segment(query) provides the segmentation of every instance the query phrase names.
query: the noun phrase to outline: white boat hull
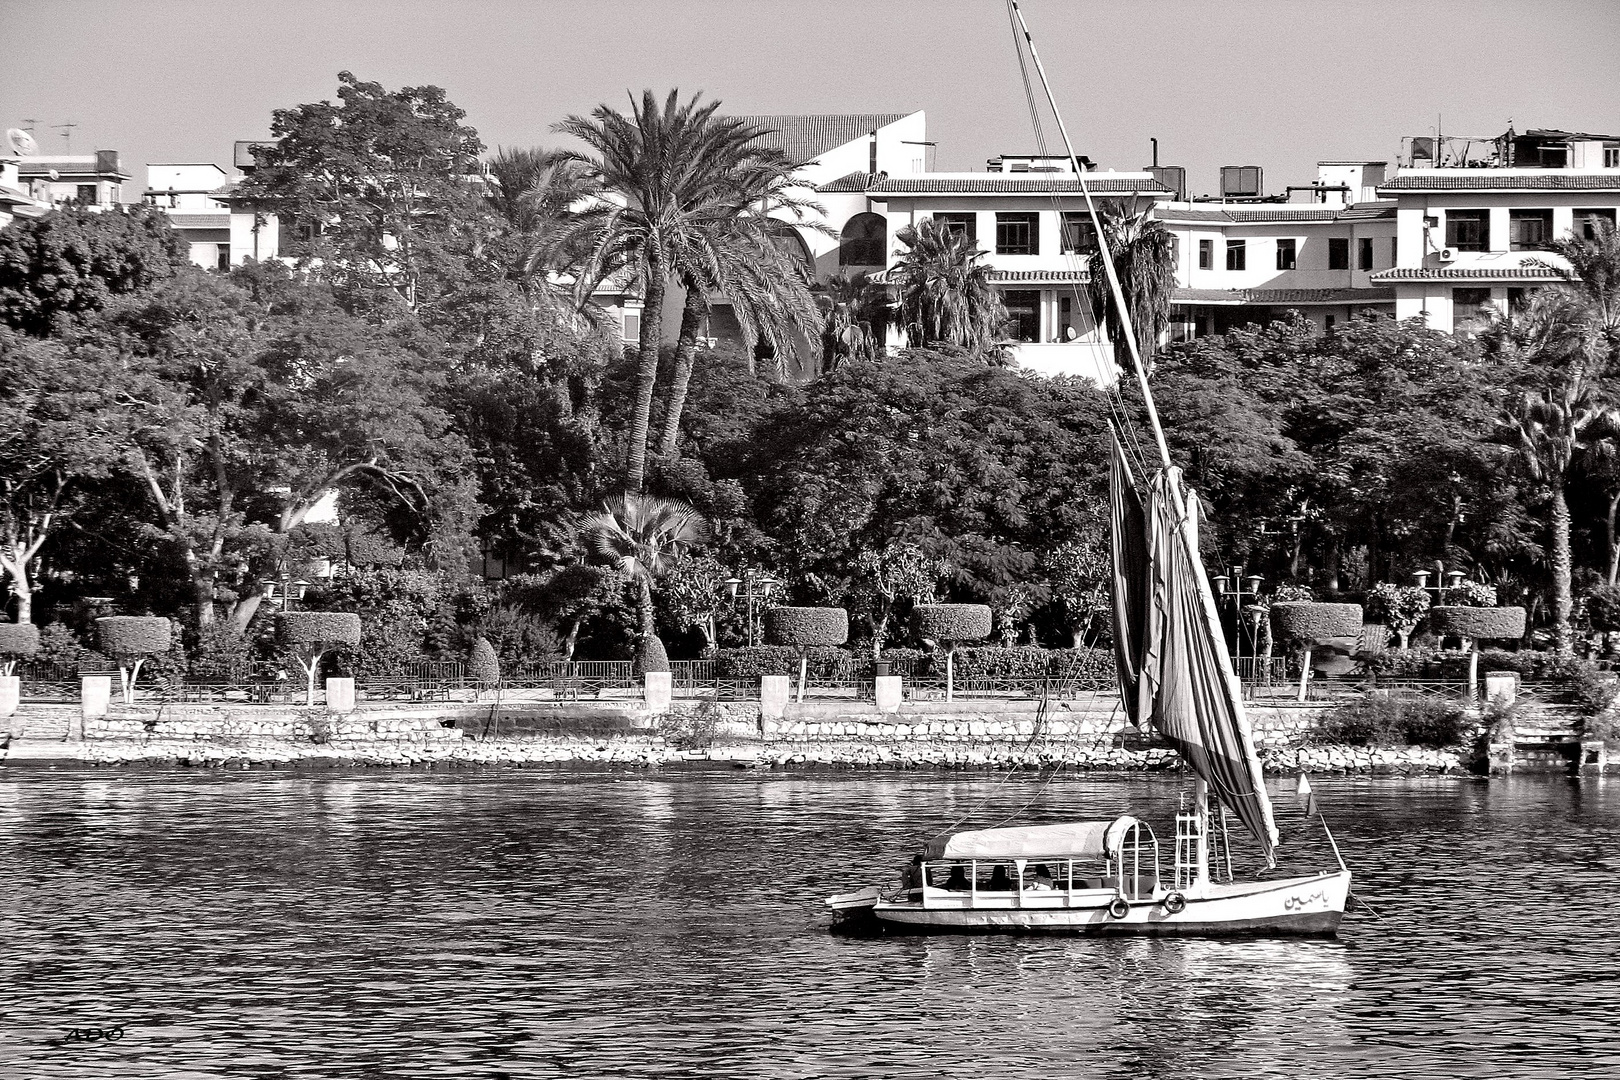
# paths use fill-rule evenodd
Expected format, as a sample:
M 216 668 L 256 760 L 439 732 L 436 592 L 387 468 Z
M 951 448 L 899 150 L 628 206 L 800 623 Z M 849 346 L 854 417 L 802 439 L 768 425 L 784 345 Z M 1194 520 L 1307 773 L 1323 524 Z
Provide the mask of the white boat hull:
M 1345 911 L 1351 882 L 1349 871 L 1335 871 L 1306 877 L 1210 885 L 1202 895 L 1185 895 L 1185 905 L 1176 911 L 1170 890 L 1156 889 L 1152 896 L 1127 901 L 1127 909 L 1121 914 L 1114 890 L 1090 890 L 963 894 L 929 887 L 919 899 L 885 901 L 875 888 L 829 898 L 836 929 L 915 933 L 1013 933 L 1046 934 L 1236 936 L 1334 936 Z

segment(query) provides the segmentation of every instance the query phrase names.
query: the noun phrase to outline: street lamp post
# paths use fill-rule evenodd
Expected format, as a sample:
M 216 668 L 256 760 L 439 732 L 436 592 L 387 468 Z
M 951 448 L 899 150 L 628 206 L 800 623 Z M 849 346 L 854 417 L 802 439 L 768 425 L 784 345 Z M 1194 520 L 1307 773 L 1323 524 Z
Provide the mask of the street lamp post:
M 262 595 L 265 601 L 281 606 L 285 611 L 291 611 L 295 602 L 303 599 L 310 582 L 300 579 L 292 579 L 285 565 L 278 567 L 281 577 L 261 579 Z
M 752 648 L 755 643 L 755 605 L 768 599 L 772 592 L 781 582 L 766 572 L 746 568 L 740 577 L 727 578 L 724 582 L 729 596 L 735 599 L 740 596 L 747 602 L 747 645 Z
M 1218 602 L 1232 605 L 1235 635 L 1234 640 L 1235 645 L 1234 658 L 1240 678 L 1244 677 L 1241 668 L 1245 602 L 1257 604 L 1263 579 L 1258 575 L 1244 575 L 1242 566 L 1233 565 L 1228 574 L 1218 575 L 1211 580 Z M 1249 678 L 1257 678 L 1260 672 L 1252 671 Z

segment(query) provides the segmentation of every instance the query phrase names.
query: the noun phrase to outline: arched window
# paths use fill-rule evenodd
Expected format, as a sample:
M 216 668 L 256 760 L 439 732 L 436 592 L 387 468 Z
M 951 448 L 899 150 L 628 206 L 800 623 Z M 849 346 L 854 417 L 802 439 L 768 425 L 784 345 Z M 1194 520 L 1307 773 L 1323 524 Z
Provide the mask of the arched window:
M 879 267 L 887 265 L 887 230 L 885 218 L 881 215 L 867 212 L 855 215 L 846 224 L 841 232 L 839 261 L 841 266 L 874 266 Z

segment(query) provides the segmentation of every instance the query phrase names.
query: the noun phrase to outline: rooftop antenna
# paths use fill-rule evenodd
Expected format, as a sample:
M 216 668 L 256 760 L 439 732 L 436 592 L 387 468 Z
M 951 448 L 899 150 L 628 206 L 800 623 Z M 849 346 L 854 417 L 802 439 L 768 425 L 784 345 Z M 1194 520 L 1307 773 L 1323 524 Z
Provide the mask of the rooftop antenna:
M 64 155 L 71 155 L 71 129 L 78 126 L 78 124 L 72 121 L 51 126 L 60 131 L 64 141 Z
M 31 133 L 32 133 L 39 120 L 33 118 L 24 118 L 23 121 L 26 130 Z

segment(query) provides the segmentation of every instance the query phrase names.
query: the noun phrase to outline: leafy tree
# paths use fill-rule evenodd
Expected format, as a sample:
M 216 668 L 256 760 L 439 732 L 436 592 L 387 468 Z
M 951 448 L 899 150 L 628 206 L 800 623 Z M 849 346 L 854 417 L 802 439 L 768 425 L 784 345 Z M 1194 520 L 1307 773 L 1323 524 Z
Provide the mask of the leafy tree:
M 152 286 L 190 265 L 188 245 L 174 230 L 167 215 L 153 208 L 138 206 L 116 211 L 94 212 L 86 208 L 63 207 L 37 219 L 19 219 L 0 232 L 0 323 L 38 337 L 65 330 L 71 322 L 103 309 L 112 299 Z
M 1127 205 L 1111 200 L 1098 209 L 1100 223 L 1135 335 L 1139 354 L 1151 374 L 1159 340 L 1169 328 L 1170 297 L 1176 286 L 1175 239 L 1163 223 L 1154 216 L 1152 204 L 1137 206 Z M 1128 367 L 1130 355 L 1117 307 L 1110 299 L 1100 305 L 1105 313 L 1107 330 L 1120 367 Z M 1097 295 L 1100 302 L 1110 292 L 1101 286 L 1105 279 L 1101 248 L 1090 256 L 1091 280 L 1099 286 Z
M 743 221 L 749 205 L 764 200 L 765 210 L 802 207 L 786 191 L 793 163 L 759 141 L 765 130 L 736 119 L 717 116 L 718 100 L 702 104 L 698 95 L 683 104 L 675 90 L 661 104 L 649 89 L 626 116 L 602 104 L 588 117 L 570 116 L 554 128 L 585 143 L 589 152 L 571 156 L 594 171 L 604 197 L 578 211 L 557 242 L 585 253 L 577 273 L 578 296 L 583 299 L 610 275 L 628 275 L 639 284 L 643 296 L 636 392 L 626 452 L 626 492 L 638 494 L 643 485 L 653 394 L 658 369 L 666 289 L 672 276 L 699 287 L 717 287 L 740 296 L 745 290 L 781 288 L 777 306 L 741 307 L 746 327 L 768 325 L 779 315 L 785 323 L 790 308 L 783 302 L 793 282 L 774 279 L 778 260 L 757 246 L 767 227 L 761 222 Z M 730 253 L 733 246 L 760 260 L 753 266 Z M 691 300 L 701 318 L 702 297 Z
M 864 273 L 851 278 L 836 274 L 822 288 L 822 298 L 826 308 L 822 331 L 823 369 L 829 372 L 847 360 L 875 361 L 883 353 L 883 329 L 887 320 L 883 289 L 872 285 Z
M 670 623 L 680 630 L 697 626 L 703 633 L 707 654 L 717 646 L 716 617 L 728 601 L 725 589 L 726 570 L 709 554 L 685 554 L 673 560 L 665 574 L 662 592 L 663 603 Z
M 633 587 L 639 619 L 638 658 L 652 654 L 663 655 L 663 645 L 657 638 L 654 622 L 653 585 L 673 567 L 677 559 L 702 543 L 706 532 L 705 521 L 692 507 L 675 501 L 649 496 L 623 495 L 607 501 L 602 512 L 589 515 L 581 522 L 581 533 L 588 550 L 605 563 L 614 567 Z
M 30 340 L 0 326 L 0 569 L 16 599 L 16 621 L 30 622 L 35 579 L 30 570 L 47 541 L 82 508 L 85 482 L 106 478 L 121 458 L 126 432 L 114 402 L 119 373 L 96 356 L 78 356 L 59 342 Z
M 914 226 L 905 226 L 895 235 L 903 248 L 888 277 L 899 299 L 899 315 L 911 348 L 946 345 L 965 349 L 977 357 L 992 357 L 1009 317 L 1001 293 L 990 284 L 990 267 L 981 260 L 986 253 L 976 247 L 962 230 L 941 226 L 930 216 Z
M 1094 526 L 1078 533 L 1074 539 L 1058 544 L 1043 560 L 1053 594 L 1061 603 L 1067 628 L 1072 636 L 1072 648 L 1085 648 L 1089 632 L 1098 617 L 1106 612 L 1109 601 L 1111 572 L 1108 546 L 1099 520 Z
M 930 556 L 915 544 L 891 541 L 880 548 L 860 550 L 855 561 L 858 575 L 853 593 L 871 628 L 874 660 L 880 656 L 885 643 L 889 624 L 901 602 L 908 602 L 912 605 L 934 603 L 940 579 L 949 573 L 951 567 L 943 560 Z
M 256 148 L 257 170 L 240 184 L 240 195 L 279 215 L 285 235 L 308 235 L 301 254 L 307 264 L 353 301 L 369 307 L 378 289 L 391 293 L 411 311 L 419 305 L 424 274 L 438 247 L 444 245 L 472 211 L 469 178 L 478 174 L 477 159 L 483 148 L 474 129 L 461 123 L 465 115 L 438 86 L 405 87 L 395 92 L 340 71 L 337 103 L 325 101 L 274 111 L 271 127 L 273 141 Z

